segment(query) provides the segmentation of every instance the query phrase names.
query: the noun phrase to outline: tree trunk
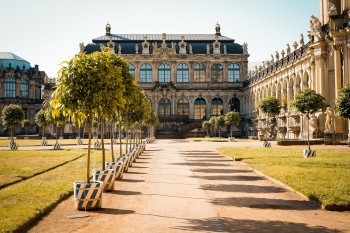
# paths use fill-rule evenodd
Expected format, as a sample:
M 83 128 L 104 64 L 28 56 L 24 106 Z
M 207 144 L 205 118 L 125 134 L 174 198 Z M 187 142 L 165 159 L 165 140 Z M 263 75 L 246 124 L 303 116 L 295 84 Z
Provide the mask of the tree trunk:
M 111 151 L 112 163 L 114 160 L 114 135 L 113 130 L 114 122 L 115 121 L 111 120 L 110 127 L 110 132 L 111 138 L 110 136 L 111 142 Z
M 230 135 L 232 139 L 232 125 L 230 123 Z
M 86 179 L 87 183 L 89 183 L 90 171 L 90 161 L 91 145 L 92 128 L 92 113 L 90 110 L 90 113 L 88 117 L 89 117 L 89 131 L 88 144 L 88 148 L 87 165 L 87 171 L 86 176 L 87 174 Z
M 120 149 L 119 153 L 119 157 L 123 156 L 122 155 L 122 145 L 121 130 L 121 121 L 119 118 L 118 123 L 119 121 L 118 127 L 119 135 L 118 133 L 119 137 L 119 151 Z
M 101 137 L 102 153 L 102 170 L 105 170 L 105 153 L 104 138 L 104 119 L 101 119 Z
M 307 118 L 308 124 L 307 122 L 308 127 L 307 125 L 307 132 L 308 130 L 307 134 L 308 148 L 308 150 L 311 150 L 310 147 L 309 132 L 309 115 L 307 112 Z
M 125 127 L 126 137 L 126 144 L 125 149 L 126 147 L 126 153 L 128 153 L 128 129 L 129 131 L 128 126 L 128 122 L 126 117 L 125 121 L 126 119 L 125 123 Z

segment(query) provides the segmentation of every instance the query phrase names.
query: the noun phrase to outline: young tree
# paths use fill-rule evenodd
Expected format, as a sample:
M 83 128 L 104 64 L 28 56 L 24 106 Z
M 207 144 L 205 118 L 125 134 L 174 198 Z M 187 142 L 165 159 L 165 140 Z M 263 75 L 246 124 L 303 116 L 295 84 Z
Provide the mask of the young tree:
M 226 125 L 230 126 L 230 135 L 232 139 L 232 126 L 238 126 L 240 122 L 241 118 L 239 113 L 234 111 L 229 111 L 231 112 L 227 112 L 224 117 L 225 117 L 225 121 Z
M 221 136 L 221 130 L 225 125 L 225 117 L 222 115 L 218 116 L 215 119 L 215 125 L 214 123 L 215 129 L 216 127 L 219 131 L 219 139 Z
M 209 130 L 211 126 L 211 123 L 207 120 L 208 121 L 203 121 L 202 126 L 203 129 L 207 131 L 206 132 L 207 137 L 209 137 Z
M 29 120 L 28 119 L 24 119 L 22 122 L 22 126 L 25 130 L 26 136 L 27 134 L 27 129 L 31 124 Z
M 40 109 L 40 111 L 38 111 L 35 115 L 35 121 L 38 126 L 42 128 L 42 137 L 45 137 L 45 127 L 49 124 L 49 120 L 46 118 L 48 117 L 47 114 L 44 109 Z
M 267 115 L 267 124 L 269 124 L 269 117 L 274 117 L 280 113 L 281 106 L 279 100 L 276 98 L 272 96 L 267 96 L 259 102 L 258 106 L 261 111 Z M 265 140 L 267 136 L 268 135 L 265 135 Z
M 3 108 L 1 117 L 2 119 L 2 124 L 5 130 L 6 129 L 10 129 L 10 133 L 11 141 L 13 141 L 14 131 L 14 127 L 21 125 L 22 120 L 23 120 L 25 115 L 23 110 L 22 109 L 19 105 L 11 104 L 7 106 L 6 106 Z
M 211 118 L 210 116 L 209 122 L 211 126 L 214 136 L 215 138 L 216 133 L 216 129 L 215 124 L 216 120 L 216 116 L 212 116 Z
M 350 119 L 350 85 L 347 85 L 340 89 L 339 96 L 336 101 L 336 106 L 339 116 L 345 119 Z
M 90 171 L 91 137 L 92 133 L 92 122 L 93 118 L 96 114 L 100 113 L 104 116 L 116 109 L 114 107 L 124 103 L 123 97 L 124 87 L 122 84 L 121 68 L 118 64 L 122 59 L 118 56 L 103 50 L 103 52 L 95 52 L 91 54 L 80 53 L 74 56 L 70 61 L 62 63 L 62 68 L 58 71 L 59 76 L 58 81 L 52 102 L 53 110 L 53 116 L 59 114 L 60 110 L 63 110 L 64 115 L 76 121 L 81 125 L 85 119 L 89 119 L 89 137 L 87 162 L 86 179 L 89 183 Z
M 307 136 L 308 146 L 308 150 L 312 150 L 310 149 L 309 132 L 309 123 L 311 114 L 315 113 L 321 109 L 325 106 L 324 101 L 324 97 L 313 90 L 309 89 L 303 90 L 305 91 L 300 92 L 294 96 L 294 100 L 291 101 L 291 106 L 293 107 L 299 112 L 306 115 L 308 124 L 307 129 L 308 131 Z

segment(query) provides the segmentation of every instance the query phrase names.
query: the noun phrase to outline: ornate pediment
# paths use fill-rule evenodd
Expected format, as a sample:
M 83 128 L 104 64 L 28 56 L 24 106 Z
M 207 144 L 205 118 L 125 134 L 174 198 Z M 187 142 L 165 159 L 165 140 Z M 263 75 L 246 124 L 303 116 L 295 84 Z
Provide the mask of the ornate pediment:
M 161 47 L 158 48 L 158 46 L 157 42 L 154 42 L 153 45 L 153 54 L 162 57 L 166 57 L 170 55 L 175 55 L 176 53 L 175 45 L 170 48 L 167 47 L 166 39 L 166 35 L 167 34 L 163 33 L 162 38 L 162 42 Z

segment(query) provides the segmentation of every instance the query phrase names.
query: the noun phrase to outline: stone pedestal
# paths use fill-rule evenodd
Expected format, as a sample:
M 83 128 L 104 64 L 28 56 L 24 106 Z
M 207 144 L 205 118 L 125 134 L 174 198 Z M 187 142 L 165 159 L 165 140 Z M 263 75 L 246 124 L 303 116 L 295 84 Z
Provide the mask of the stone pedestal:
M 324 144 L 327 145 L 333 145 L 333 133 L 324 133 Z

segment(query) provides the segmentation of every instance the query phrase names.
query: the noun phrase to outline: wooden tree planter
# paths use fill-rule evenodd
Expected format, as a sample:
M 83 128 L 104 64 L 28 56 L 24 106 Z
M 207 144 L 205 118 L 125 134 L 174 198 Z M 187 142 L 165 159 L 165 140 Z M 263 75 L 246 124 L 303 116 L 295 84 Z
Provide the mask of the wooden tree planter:
M 93 182 L 89 183 L 83 182 L 74 182 L 73 185 L 74 194 L 75 202 L 75 208 L 79 210 L 89 210 L 101 208 L 102 204 L 102 198 L 103 188 L 104 186 L 102 182 Z
M 104 187 L 103 190 L 104 191 L 110 191 L 114 190 L 115 176 L 116 174 L 114 169 L 108 169 L 104 170 L 93 170 L 92 173 L 93 181 L 96 182 L 103 182 Z

